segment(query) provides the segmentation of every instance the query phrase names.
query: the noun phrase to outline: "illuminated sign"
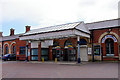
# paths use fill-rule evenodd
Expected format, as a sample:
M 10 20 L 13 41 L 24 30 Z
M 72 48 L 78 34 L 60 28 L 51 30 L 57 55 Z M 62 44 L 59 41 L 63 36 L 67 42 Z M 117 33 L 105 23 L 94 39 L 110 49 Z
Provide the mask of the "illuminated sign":
M 117 39 L 112 35 L 107 35 L 102 39 L 102 43 L 104 43 L 107 38 L 110 38 L 114 40 L 114 42 L 117 42 Z

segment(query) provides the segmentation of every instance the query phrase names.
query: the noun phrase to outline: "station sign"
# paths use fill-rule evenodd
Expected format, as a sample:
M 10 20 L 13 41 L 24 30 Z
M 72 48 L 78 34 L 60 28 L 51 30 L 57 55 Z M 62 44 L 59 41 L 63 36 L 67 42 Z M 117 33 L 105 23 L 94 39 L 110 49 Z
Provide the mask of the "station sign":
M 112 35 L 108 35 L 104 36 L 104 38 L 102 39 L 102 43 L 104 43 L 107 38 L 110 38 L 114 40 L 114 42 L 117 42 L 117 39 Z

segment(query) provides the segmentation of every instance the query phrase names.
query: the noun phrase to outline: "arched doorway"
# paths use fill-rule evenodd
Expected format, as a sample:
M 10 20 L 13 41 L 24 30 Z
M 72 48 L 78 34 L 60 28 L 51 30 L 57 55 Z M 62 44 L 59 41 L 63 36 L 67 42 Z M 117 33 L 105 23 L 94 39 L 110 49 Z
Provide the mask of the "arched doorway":
M 106 52 L 106 56 L 114 56 L 114 41 L 110 38 L 109 38 L 105 40 L 105 46 Z
M 75 61 L 76 59 L 76 55 L 75 48 L 74 48 L 71 40 L 66 40 L 64 44 L 64 61 Z
M 63 52 L 60 46 L 59 47 L 59 42 L 57 41 L 55 41 L 53 42 L 52 55 L 54 61 L 56 57 L 58 61 L 63 61 Z

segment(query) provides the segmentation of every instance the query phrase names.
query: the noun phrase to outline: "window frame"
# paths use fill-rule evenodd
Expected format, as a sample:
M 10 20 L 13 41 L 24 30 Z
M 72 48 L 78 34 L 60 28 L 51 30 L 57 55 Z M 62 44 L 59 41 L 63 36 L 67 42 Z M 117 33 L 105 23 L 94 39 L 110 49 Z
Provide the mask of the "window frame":
M 24 46 L 23 46 L 19 47 L 20 54 L 19 52 L 20 56 L 21 55 L 25 55 L 26 49 L 26 47 Z M 23 54 L 23 50 L 21 53 L 21 48 L 24 48 L 24 54 Z

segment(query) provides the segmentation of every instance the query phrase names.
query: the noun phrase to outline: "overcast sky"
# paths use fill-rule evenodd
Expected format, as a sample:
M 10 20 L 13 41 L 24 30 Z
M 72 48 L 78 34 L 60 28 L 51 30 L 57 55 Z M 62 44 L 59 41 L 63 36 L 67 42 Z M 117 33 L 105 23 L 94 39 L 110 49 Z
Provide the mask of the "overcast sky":
M 32 26 L 31 29 L 46 27 L 54 25 L 69 23 L 74 22 L 83 21 L 86 23 L 94 22 L 104 20 L 114 19 L 118 18 L 118 1 L 120 0 L 1 0 L 0 3 L 0 24 L 0 31 L 4 30 L 3 31 L 4 36 L 5 35 L 9 35 L 9 30 L 10 28 L 14 28 L 16 34 L 25 32 L 25 27 L 26 25 L 30 25 Z

